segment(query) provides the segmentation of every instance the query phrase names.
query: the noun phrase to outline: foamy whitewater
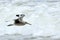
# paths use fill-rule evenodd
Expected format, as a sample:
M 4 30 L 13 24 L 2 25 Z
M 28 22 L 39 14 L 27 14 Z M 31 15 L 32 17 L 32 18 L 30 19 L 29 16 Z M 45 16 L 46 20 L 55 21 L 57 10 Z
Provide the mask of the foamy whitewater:
M 60 40 L 59 37 L 60 39 L 60 1 L 58 0 L 0 0 L 0 40 Z M 27 24 L 23 26 L 15 26 L 17 25 L 12 26 L 8 26 L 6 25 L 11 24 L 15 21 L 13 20 L 17 18 L 15 15 L 17 14 L 23 14 L 27 15 L 24 17 L 24 21 L 26 21 L 32 24 L 33 25 L 29 25 Z

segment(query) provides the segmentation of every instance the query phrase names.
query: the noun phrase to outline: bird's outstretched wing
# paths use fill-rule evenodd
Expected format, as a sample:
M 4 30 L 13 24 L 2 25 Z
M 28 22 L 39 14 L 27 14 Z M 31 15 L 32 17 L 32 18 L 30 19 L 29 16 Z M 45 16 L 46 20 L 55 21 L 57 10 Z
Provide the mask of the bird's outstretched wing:
M 6 25 L 9 26 L 13 26 L 15 24 L 8 24 L 10 25 Z

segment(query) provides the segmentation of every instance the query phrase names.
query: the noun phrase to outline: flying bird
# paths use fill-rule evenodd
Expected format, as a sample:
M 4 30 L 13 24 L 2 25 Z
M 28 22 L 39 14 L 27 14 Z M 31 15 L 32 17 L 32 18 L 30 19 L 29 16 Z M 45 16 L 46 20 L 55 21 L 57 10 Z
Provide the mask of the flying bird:
M 21 14 L 21 15 L 18 14 L 15 16 L 19 18 L 15 19 L 13 24 L 9 24 L 8 26 L 14 26 L 12 25 L 22 26 L 27 24 L 32 25 L 30 23 L 23 21 L 23 17 L 25 17 L 25 14 Z

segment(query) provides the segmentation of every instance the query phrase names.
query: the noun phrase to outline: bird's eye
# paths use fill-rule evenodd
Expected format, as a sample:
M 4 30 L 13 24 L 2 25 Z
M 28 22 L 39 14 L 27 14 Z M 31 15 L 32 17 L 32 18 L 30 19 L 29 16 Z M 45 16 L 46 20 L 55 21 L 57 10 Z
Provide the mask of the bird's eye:
M 19 17 L 19 14 L 15 15 L 18 17 Z

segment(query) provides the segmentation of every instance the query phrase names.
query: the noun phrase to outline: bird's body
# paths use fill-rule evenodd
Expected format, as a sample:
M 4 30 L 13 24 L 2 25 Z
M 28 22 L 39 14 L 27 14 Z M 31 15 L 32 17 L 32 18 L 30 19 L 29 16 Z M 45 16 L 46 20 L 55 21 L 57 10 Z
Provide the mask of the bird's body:
M 20 19 L 16 19 L 14 23 L 16 25 L 25 25 L 25 22 L 21 21 L 18 20 Z

